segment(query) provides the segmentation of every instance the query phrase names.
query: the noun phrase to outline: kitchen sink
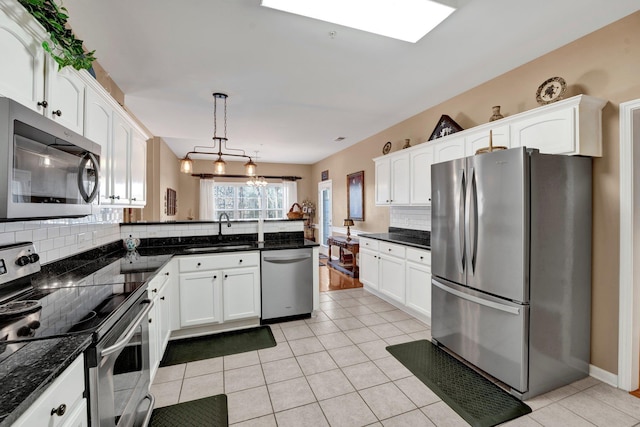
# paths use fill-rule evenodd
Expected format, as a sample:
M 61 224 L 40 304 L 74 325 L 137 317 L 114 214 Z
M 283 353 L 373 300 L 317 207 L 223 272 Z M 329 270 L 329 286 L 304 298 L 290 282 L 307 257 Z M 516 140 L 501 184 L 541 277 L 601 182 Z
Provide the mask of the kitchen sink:
M 254 244 L 226 244 L 222 245 L 216 245 L 201 247 L 196 247 L 185 249 L 185 252 L 193 253 L 204 252 L 211 252 L 218 251 L 216 252 L 227 251 L 245 249 L 250 249 L 255 248 Z

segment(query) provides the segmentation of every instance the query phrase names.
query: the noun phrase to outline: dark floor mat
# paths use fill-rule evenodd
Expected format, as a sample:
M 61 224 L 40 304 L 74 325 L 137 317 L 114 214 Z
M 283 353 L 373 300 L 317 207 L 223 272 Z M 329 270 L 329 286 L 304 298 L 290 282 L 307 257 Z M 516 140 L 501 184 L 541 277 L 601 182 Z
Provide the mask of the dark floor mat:
M 272 347 L 276 345 L 273 335 L 269 326 L 261 326 L 253 328 L 235 331 L 226 332 L 200 337 L 178 340 L 169 342 L 160 366 L 167 366 L 239 353 Z
M 387 347 L 387 350 L 456 412 L 470 424 L 475 427 L 490 427 L 524 415 L 531 412 L 531 408 L 487 379 L 427 340 L 421 340 Z
M 178 426 L 201 427 L 228 427 L 228 419 L 227 396 L 224 394 L 214 396 L 205 398 L 160 408 L 154 409 L 149 426 L 152 427 L 174 427 Z

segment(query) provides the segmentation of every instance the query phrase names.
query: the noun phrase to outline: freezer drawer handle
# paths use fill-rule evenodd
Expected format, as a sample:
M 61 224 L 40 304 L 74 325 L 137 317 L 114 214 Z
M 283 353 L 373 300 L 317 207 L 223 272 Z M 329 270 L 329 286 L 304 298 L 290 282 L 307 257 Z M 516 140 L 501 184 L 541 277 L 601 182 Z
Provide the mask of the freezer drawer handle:
M 294 257 L 263 257 L 264 262 L 269 262 L 279 264 L 295 263 L 296 262 L 302 261 L 311 257 L 311 255 L 309 254 L 303 254 L 305 255 Z
M 435 280 L 432 280 L 432 284 L 444 291 L 449 293 L 462 299 L 468 300 L 468 301 L 499 310 L 515 315 L 519 315 L 521 309 L 490 301 L 470 295 L 464 293 L 448 287 L 440 283 Z

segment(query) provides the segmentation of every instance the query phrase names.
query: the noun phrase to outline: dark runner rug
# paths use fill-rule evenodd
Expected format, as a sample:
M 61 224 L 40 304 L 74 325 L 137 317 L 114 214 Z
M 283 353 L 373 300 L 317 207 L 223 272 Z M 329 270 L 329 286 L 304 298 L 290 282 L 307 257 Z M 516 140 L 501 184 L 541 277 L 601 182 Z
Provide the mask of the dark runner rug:
M 470 424 L 475 427 L 488 427 L 503 423 L 531 412 L 531 408 L 446 352 L 427 340 L 421 340 L 387 347 L 388 351 L 457 413 Z
M 172 341 L 168 345 L 163 358 L 160 364 L 161 367 L 201 360 L 272 347 L 277 345 L 269 326 L 261 326 L 253 328 L 219 333 L 205 336 Z
M 214 396 L 160 408 L 154 409 L 152 415 L 149 426 L 152 427 L 174 427 L 178 426 L 201 427 L 228 427 L 228 419 L 227 396 L 224 394 Z

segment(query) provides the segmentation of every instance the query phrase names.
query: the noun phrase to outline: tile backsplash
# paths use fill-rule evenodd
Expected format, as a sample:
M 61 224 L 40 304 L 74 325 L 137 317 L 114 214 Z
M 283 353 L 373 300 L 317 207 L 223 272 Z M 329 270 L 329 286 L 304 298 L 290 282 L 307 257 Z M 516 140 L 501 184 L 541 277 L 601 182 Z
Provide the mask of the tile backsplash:
M 83 218 L 68 218 L 41 220 L 5 222 L 0 222 L 0 245 L 4 245 L 19 242 L 30 241 L 34 243 L 36 251 L 40 256 L 40 263 L 45 264 L 120 239 L 120 226 L 123 216 L 123 209 L 104 208 L 98 213 Z
M 125 238 L 131 236 L 137 238 L 149 238 L 172 237 L 213 235 L 217 235 L 219 227 L 217 222 L 170 223 L 149 223 L 123 224 L 120 229 L 120 238 Z M 290 232 L 303 231 L 304 224 L 303 221 L 291 221 L 283 220 L 281 221 L 264 221 L 263 229 L 264 233 Z M 227 227 L 225 222 L 222 223 L 221 231 L 223 235 L 236 234 L 256 234 L 258 231 L 258 221 L 231 221 L 231 227 Z
M 401 207 L 392 206 L 390 209 L 390 227 L 394 227 L 425 231 L 431 231 L 431 206 Z

